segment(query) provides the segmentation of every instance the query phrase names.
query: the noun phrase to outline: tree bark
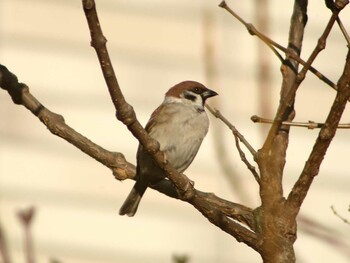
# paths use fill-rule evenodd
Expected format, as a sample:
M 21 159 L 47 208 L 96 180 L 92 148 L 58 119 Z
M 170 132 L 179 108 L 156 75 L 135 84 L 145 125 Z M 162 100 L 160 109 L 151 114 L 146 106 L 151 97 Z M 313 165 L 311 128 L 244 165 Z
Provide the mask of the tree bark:
M 280 104 L 275 118 L 275 122 L 272 126 L 265 142 L 261 150 L 259 151 L 257 160 L 261 174 L 260 194 L 261 198 L 261 207 L 257 209 L 258 213 L 258 221 L 260 225 L 259 229 L 262 237 L 262 251 L 261 255 L 265 263 L 287 263 L 296 261 L 293 245 L 296 239 L 296 222 L 295 218 L 290 218 L 285 210 L 285 200 L 282 186 L 283 172 L 286 160 L 286 153 L 289 141 L 289 131 L 290 127 L 286 125 L 282 125 L 282 121 L 292 121 L 295 115 L 294 108 L 294 100 L 296 92 L 293 88 L 297 79 L 298 67 L 298 62 L 287 57 L 281 67 L 283 79 L 280 95 Z M 299 57 L 301 49 L 304 32 L 307 19 L 307 0 L 295 0 L 290 26 L 288 51 Z

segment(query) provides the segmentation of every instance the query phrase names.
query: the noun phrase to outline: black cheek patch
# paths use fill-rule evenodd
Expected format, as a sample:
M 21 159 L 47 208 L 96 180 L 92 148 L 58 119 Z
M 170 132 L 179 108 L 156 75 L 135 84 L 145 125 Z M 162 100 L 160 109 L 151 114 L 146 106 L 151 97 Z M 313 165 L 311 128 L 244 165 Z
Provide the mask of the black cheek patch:
M 194 95 L 186 92 L 184 95 L 184 99 L 185 98 L 192 101 L 196 101 L 197 97 Z

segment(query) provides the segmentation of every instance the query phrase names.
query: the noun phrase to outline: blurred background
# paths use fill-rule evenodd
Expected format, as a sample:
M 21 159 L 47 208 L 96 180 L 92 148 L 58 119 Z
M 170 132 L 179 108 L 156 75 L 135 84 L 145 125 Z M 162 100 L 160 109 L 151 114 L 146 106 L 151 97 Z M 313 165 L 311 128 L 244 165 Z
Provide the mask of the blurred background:
M 191 263 L 262 262 L 258 254 L 214 226 L 189 205 L 169 198 L 152 190 L 147 191 L 136 216 L 132 218 L 118 216 L 118 210 L 133 185 L 132 181 L 117 182 L 109 170 L 61 139 L 52 135 L 31 113 L 21 106 L 14 105 L 7 93 L 2 90 L 0 94 L 0 222 L 6 234 L 13 262 L 24 262 L 23 229 L 15 213 L 31 205 L 37 209 L 32 228 L 36 263 L 57 259 L 64 263 L 155 262 L 174 262 L 173 257 L 186 255 Z M 153 110 L 160 104 L 167 89 L 180 81 L 190 79 L 202 82 L 221 95 L 208 103 L 221 111 L 256 149 L 260 149 L 269 125 L 252 123 L 249 118 L 254 114 L 272 119 L 278 102 L 281 79 L 279 60 L 257 38 L 249 35 L 243 26 L 218 5 L 220 1 L 150 0 L 97 0 L 99 17 L 118 79 L 128 102 L 133 105 L 142 124 L 146 123 Z M 109 97 L 94 50 L 90 46 L 90 36 L 80 0 L 0 0 L 0 63 L 6 66 L 30 87 L 31 93 L 50 110 L 63 115 L 67 123 L 96 143 L 112 151 L 122 152 L 130 162 L 135 163 L 137 143 L 124 126 L 115 119 L 114 109 Z M 349 174 L 350 138 L 349 130 L 339 130 L 331 146 L 301 211 L 298 238 L 295 245 L 298 262 L 334 262 L 341 263 L 350 261 L 350 225 L 343 222 L 331 211 L 332 205 L 341 216 L 350 218 L 350 178 Z M 259 206 L 257 183 L 240 159 L 231 132 L 219 121 L 212 117 L 210 130 L 195 160 L 186 173 L 194 182 L 197 188 L 252 207 Z M 238 14 L 283 46 L 287 46 L 289 23 L 294 1 L 263 0 L 227 1 Z M 298 93 L 296 104 L 296 121 L 324 121 L 335 95 L 334 91 L 309 72 Z M 285 171 L 285 193 L 287 194 L 301 171 L 319 131 L 292 127 Z M 342 72 L 347 48 L 339 28 L 335 26 L 328 39 L 327 48 L 315 61 L 314 66 L 336 83 Z M 305 34 L 302 55 L 305 61 L 313 49 L 330 16 L 330 12 L 321 1 L 309 1 L 309 19 Z M 350 31 L 350 7 L 340 13 L 345 27 Z M 342 121 L 349 122 L 350 112 L 347 108 Z

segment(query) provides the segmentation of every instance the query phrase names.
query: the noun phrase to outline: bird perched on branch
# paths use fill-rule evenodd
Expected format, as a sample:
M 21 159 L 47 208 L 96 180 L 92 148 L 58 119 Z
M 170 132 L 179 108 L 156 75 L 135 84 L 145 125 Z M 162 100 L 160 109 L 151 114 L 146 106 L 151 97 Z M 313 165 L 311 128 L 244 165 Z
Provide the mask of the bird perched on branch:
M 208 130 L 209 125 L 209 121 L 206 113 L 204 107 L 206 99 L 218 95 L 216 92 L 206 88 L 203 84 L 193 81 L 184 81 L 174 86 L 167 91 L 163 102 L 152 114 L 145 128 L 151 137 L 157 140 L 160 145 L 160 150 L 164 152 L 167 160 L 179 173 L 183 173 L 193 161 Z M 156 183 L 165 178 L 165 172 L 159 167 L 155 163 L 152 158 L 140 143 L 137 153 L 137 159 L 136 182 L 130 193 L 120 209 L 120 215 L 134 216 L 136 212 L 141 199 L 148 186 Z

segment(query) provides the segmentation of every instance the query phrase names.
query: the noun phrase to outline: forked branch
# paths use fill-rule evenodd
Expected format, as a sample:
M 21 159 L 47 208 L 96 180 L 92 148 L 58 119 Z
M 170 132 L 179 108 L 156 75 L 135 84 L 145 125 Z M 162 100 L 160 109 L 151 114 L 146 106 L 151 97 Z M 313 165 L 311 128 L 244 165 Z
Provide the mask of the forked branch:
M 15 104 L 22 105 L 32 112 L 49 130 L 53 134 L 60 137 L 99 162 L 112 170 L 116 179 L 120 180 L 131 179 L 135 179 L 135 166 L 125 160 L 123 154 L 116 152 L 111 152 L 101 147 L 76 131 L 64 122 L 64 118 L 60 115 L 51 111 L 44 106 L 31 94 L 28 86 L 23 83 L 19 83 L 17 77 L 5 67 L 0 64 L 0 87 L 8 92 Z M 256 240 L 255 233 L 237 223 L 237 221 L 242 223 L 254 230 L 253 210 L 249 208 L 239 204 L 227 201 L 216 196 L 216 195 L 195 190 L 195 197 L 190 201 L 199 211 L 220 228 L 232 235 L 237 235 L 244 242 L 245 233 L 248 233 L 247 242 L 251 247 L 256 247 Z M 181 197 L 169 180 L 165 179 L 156 185 L 150 186 L 154 189 L 172 198 L 180 199 Z M 223 220 L 228 223 L 223 226 Z
M 158 143 L 148 135 L 136 118 L 136 115 L 133 109 L 125 100 L 117 80 L 106 46 L 106 39 L 103 35 L 97 14 L 95 2 L 92 0 L 82 0 L 83 7 L 89 27 L 91 36 L 91 44 L 94 48 L 97 54 L 102 71 L 115 108 L 117 118 L 127 126 L 130 131 L 140 142 L 152 157 L 159 167 L 161 167 L 179 192 L 181 199 L 191 203 L 197 209 L 210 221 L 226 232 L 234 236 L 237 240 L 245 242 L 248 245 L 254 247 L 255 250 L 259 250 L 256 234 L 243 227 L 226 216 L 222 211 L 203 199 L 202 194 L 194 188 L 189 179 L 184 175 L 179 173 L 168 163 L 164 160 L 164 154 L 160 151 Z
M 276 42 L 258 30 L 256 28 L 253 24 L 247 22 L 241 17 L 232 9 L 227 5 L 226 1 L 222 1 L 219 6 L 223 8 L 227 11 L 240 22 L 245 26 L 247 30 L 251 35 L 256 36 L 268 46 L 282 63 L 288 62 L 278 53 L 277 49 L 281 51 L 289 58 L 294 60 L 304 66 L 307 64 L 303 59 L 280 44 Z M 312 73 L 329 86 L 335 90 L 337 90 L 337 85 L 328 78 L 314 67 L 310 65 L 309 69 Z
M 292 216 L 296 217 L 302 204 L 313 181 L 314 177 L 318 175 L 320 166 L 330 144 L 336 133 L 340 119 L 345 109 L 347 102 L 350 97 L 350 50 L 349 48 L 343 73 L 339 80 L 338 85 L 339 88 L 335 99 L 324 125 L 321 129 L 308 159 L 299 178 L 293 187 L 287 199 L 287 204 L 292 212 Z

